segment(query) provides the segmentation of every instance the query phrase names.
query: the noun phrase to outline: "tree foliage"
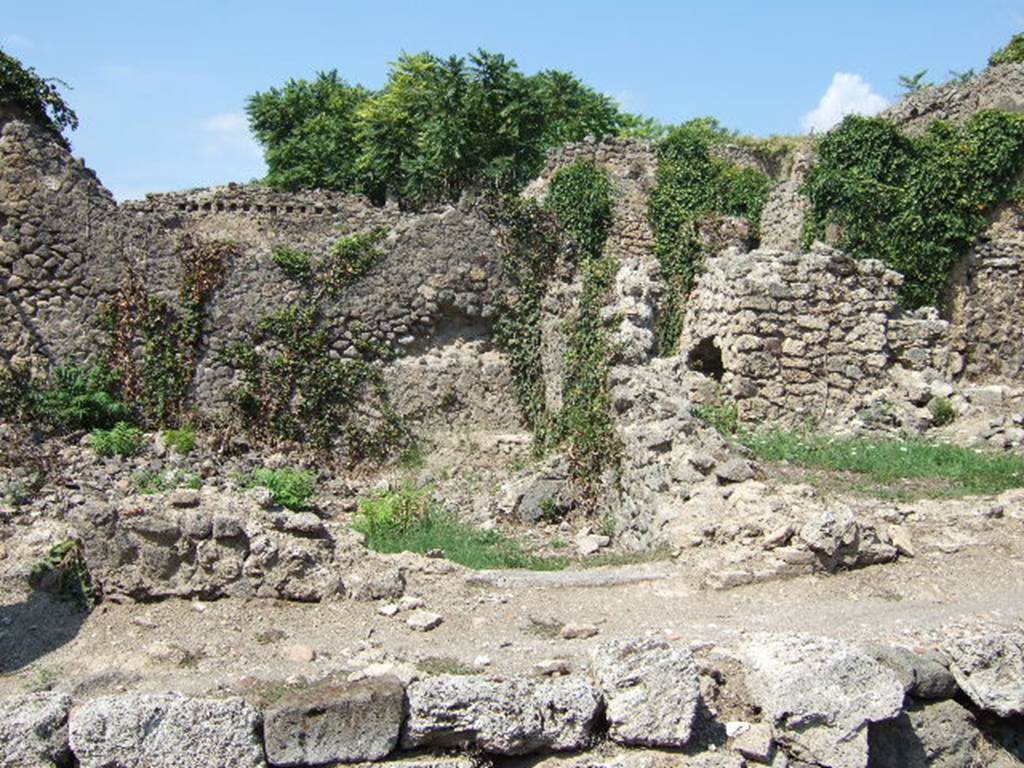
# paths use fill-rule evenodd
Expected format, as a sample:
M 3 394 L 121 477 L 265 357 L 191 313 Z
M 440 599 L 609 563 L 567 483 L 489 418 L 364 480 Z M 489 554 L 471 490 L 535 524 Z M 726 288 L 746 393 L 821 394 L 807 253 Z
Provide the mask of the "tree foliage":
M 269 185 L 284 189 L 320 187 L 367 194 L 379 204 L 392 197 L 408 208 L 457 200 L 464 190 L 476 187 L 502 191 L 517 190 L 540 170 L 547 149 L 566 142 L 613 135 L 637 120 L 621 112 L 611 99 L 591 89 L 569 73 L 549 69 L 528 77 L 519 70 L 515 60 L 482 50 L 465 57 L 441 58 L 429 53 L 404 54 L 392 65 L 386 85 L 376 93 L 347 83 L 336 72 L 320 73 L 315 81 L 291 80 L 285 86 L 250 96 L 248 111 L 253 130 L 266 152 Z
M 1024 166 L 1024 116 L 996 111 L 982 111 L 961 128 L 936 121 L 923 136 L 912 138 L 884 119 L 850 116 L 821 142 L 819 164 L 810 172 L 805 189 L 813 206 L 805 242 L 823 235 L 826 223 L 838 225 L 840 247 L 859 258 L 877 258 L 904 275 L 903 302 L 910 307 L 941 304 L 951 270 L 985 228 L 989 211 L 1012 195 Z
M 61 96 L 57 86 L 69 87 L 58 79 L 40 77 L 33 68 L 25 66 L 16 58 L 0 49 L 0 106 L 11 106 L 23 112 L 31 119 L 59 135 L 66 129 L 75 130 L 78 126 L 78 119 L 75 113 L 65 102 Z

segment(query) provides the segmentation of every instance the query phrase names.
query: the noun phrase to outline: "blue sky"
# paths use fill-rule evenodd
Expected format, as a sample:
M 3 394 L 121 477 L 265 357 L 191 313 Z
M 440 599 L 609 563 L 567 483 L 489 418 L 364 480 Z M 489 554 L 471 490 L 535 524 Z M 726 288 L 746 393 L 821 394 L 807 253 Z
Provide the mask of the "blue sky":
M 949 70 L 982 69 L 990 52 L 1024 27 L 1024 0 L 888 0 L 737 2 L 631 2 L 523 0 L 514 3 L 296 0 L 199 1 L 0 0 L 0 46 L 47 76 L 61 77 L 74 88 L 66 94 L 83 124 L 70 140 L 118 197 L 256 178 L 264 172 L 260 153 L 248 136 L 243 114 L 247 94 L 312 74 L 336 67 L 347 80 L 378 88 L 385 81 L 388 63 L 402 50 L 462 54 L 479 47 L 512 55 L 527 73 L 546 68 L 570 69 L 593 86 L 619 99 L 625 107 L 670 122 L 711 114 L 730 127 L 758 135 L 801 132 L 809 125 L 826 125 L 837 111 L 858 107 L 869 111 L 898 96 L 897 75 L 928 68 L 932 77 L 942 80 Z

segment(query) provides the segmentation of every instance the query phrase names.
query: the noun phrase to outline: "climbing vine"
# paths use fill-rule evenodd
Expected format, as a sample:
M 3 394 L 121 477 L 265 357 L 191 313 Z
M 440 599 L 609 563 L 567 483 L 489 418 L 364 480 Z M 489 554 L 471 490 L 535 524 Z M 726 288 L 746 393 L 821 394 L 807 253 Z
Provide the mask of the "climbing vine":
M 562 245 L 561 231 L 553 214 L 533 200 L 509 195 L 487 201 L 483 211 L 490 222 L 498 227 L 503 245 L 503 270 L 512 288 L 500 301 L 494 331 L 496 342 L 509 357 L 516 400 L 525 421 L 534 431 L 536 447 L 540 449 L 546 445 L 549 435 L 541 350 L 541 317 L 543 297 Z
M 144 421 L 157 425 L 173 425 L 181 420 L 196 371 L 202 344 L 204 324 L 208 305 L 220 285 L 227 262 L 237 254 L 237 245 L 226 241 L 199 242 L 185 237 L 179 245 L 181 273 L 177 304 L 149 293 L 140 275 L 132 271 L 127 274 L 118 296 L 107 309 L 105 317 L 112 339 L 107 362 L 122 375 L 121 387 L 126 400 Z
M 987 110 L 974 115 L 962 128 L 936 121 L 923 136 L 911 137 L 883 119 L 850 116 L 821 142 L 819 163 L 811 170 L 804 189 L 813 207 L 804 234 L 805 245 L 824 236 L 829 224 L 838 232 L 837 245 L 858 258 L 878 258 L 903 275 L 902 300 L 907 307 L 941 306 L 953 268 L 987 226 L 987 215 L 1000 203 L 1019 194 L 1018 183 L 1024 168 L 1024 116 Z
M 227 352 L 226 361 L 242 373 L 242 383 L 236 393 L 236 405 L 243 427 L 252 434 L 265 439 L 306 443 L 323 452 L 341 450 L 351 464 L 363 460 L 381 460 L 407 440 L 407 431 L 389 403 L 380 368 L 373 361 L 390 356 L 392 351 L 374 341 L 367 329 L 352 325 L 348 329 L 360 358 L 342 360 L 333 349 L 333 335 L 325 318 L 324 299 L 332 298 L 371 268 L 383 254 L 378 245 L 385 235 L 380 231 L 348 235 L 338 240 L 325 258 L 315 260 L 291 249 L 277 249 L 273 261 L 290 277 L 305 285 L 306 297 L 286 309 L 268 314 L 257 323 L 245 341 L 237 343 Z
M 606 331 L 602 311 L 607 304 L 618 263 L 613 254 L 603 252 L 612 219 L 612 186 L 607 173 L 590 161 L 580 160 L 558 172 L 552 179 L 548 205 L 578 249 L 582 288 L 578 307 L 566 326 L 567 346 L 562 407 L 557 426 L 558 440 L 565 445 L 571 474 L 589 495 L 595 493 L 606 470 L 617 470 L 621 456 L 621 446 L 615 433 L 611 415 L 611 401 L 608 389 L 608 374 L 614 351 Z
M 657 183 L 649 198 L 648 216 L 655 238 L 655 253 L 661 266 L 666 285 L 658 310 L 656 330 L 656 350 L 663 356 L 675 350 L 682 328 L 686 297 L 702 267 L 706 255 L 699 233 L 699 223 L 708 217 L 725 215 L 745 218 L 749 223 L 751 238 L 756 240 L 762 212 L 771 183 L 767 175 L 756 169 L 744 167 L 713 157 L 710 150 L 714 144 L 733 140 L 734 136 L 710 119 L 698 119 L 681 125 L 671 131 L 658 145 Z

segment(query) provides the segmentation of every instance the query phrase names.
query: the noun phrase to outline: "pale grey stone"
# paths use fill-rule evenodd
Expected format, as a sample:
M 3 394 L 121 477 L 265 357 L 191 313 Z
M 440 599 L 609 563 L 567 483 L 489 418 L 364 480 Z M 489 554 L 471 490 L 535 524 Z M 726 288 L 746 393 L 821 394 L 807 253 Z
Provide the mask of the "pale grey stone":
M 71 707 L 71 699 L 64 693 L 33 693 L 0 698 L 0 767 L 5 768 L 43 768 L 59 764 L 64 766 L 69 755 L 67 725 L 68 713 Z
M 868 758 L 868 724 L 896 717 L 902 709 L 904 688 L 894 672 L 855 647 L 837 640 L 790 635 L 762 635 L 747 643 L 741 652 L 747 666 L 747 685 L 753 699 L 775 723 L 776 739 L 786 745 L 789 752 L 802 759 L 838 768 L 866 768 Z
M 498 679 L 467 676 L 443 675 L 411 683 L 408 690 L 408 716 L 402 738 L 402 747 L 475 747 L 485 752 L 508 755 L 580 749 L 590 745 L 593 737 L 593 728 L 601 707 L 601 699 L 594 687 L 579 677 L 565 677 L 554 679 Z
M 314 765 L 338 762 L 375 761 L 386 757 L 397 745 L 402 722 L 404 706 L 404 688 L 396 678 L 377 678 L 344 686 L 323 688 L 298 693 L 265 712 L 264 739 L 268 761 L 275 766 L 293 766 Z
M 947 666 L 943 664 L 940 655 L 933 653 L 916 653 L 903 647 L 874 645 L 866 649 L 869 655 L 895 672 L 908 694 L 924 699 L 936 699 L 951 698 L 956 695 L 958 688 L 956 681 Z
M 261 768 L 265 765 L 263 746 L 259 737 L 260 714 L 241 699 L 194 699 L 175 694 L 137 694 L 100 697 L 73 709 L 69 719 L 69 735 L 71 748 L 81 768 L 152 768 Z
M 1024 713 L 1024 634 L 1004 632 L 968 637 L 947 642 L 943 648 L 950 659 L 950 670 L 960 687 L 978 707 L 994 712 L 1002 717 Z
M 592 657 L 592 671 L 605 697 L 609 736 L 619 744 L 659 747 L 683 747 L 690 740 L 700 696 L 698 671 L 689 650 L 671 647 L 666 641 L 646 638 L 605 642 L 593 650 Z

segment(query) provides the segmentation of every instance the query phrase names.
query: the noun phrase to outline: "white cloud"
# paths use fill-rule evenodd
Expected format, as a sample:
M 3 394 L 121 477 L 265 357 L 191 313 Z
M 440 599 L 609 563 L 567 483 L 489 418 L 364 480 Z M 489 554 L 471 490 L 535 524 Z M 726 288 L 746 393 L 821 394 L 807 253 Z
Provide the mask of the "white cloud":
M 216 156 L 235 155 L 262 157 L 261 149 L 250 133 L 247 118 L 243 113 L 221 113 L 204 119 L 198 124 L 204 136 L 203 149 L 207 154 Z
M 816 108 L 802 116 L 801 125 L 805 131 L 816 132 L 826 132 L 849 114 L 874 115 L 886 108 L 890 103 L 884 97 L 874 91 L 871 85 L 857 74 L 839 72 L 834 75 L 829 86 L 821 98 Z

